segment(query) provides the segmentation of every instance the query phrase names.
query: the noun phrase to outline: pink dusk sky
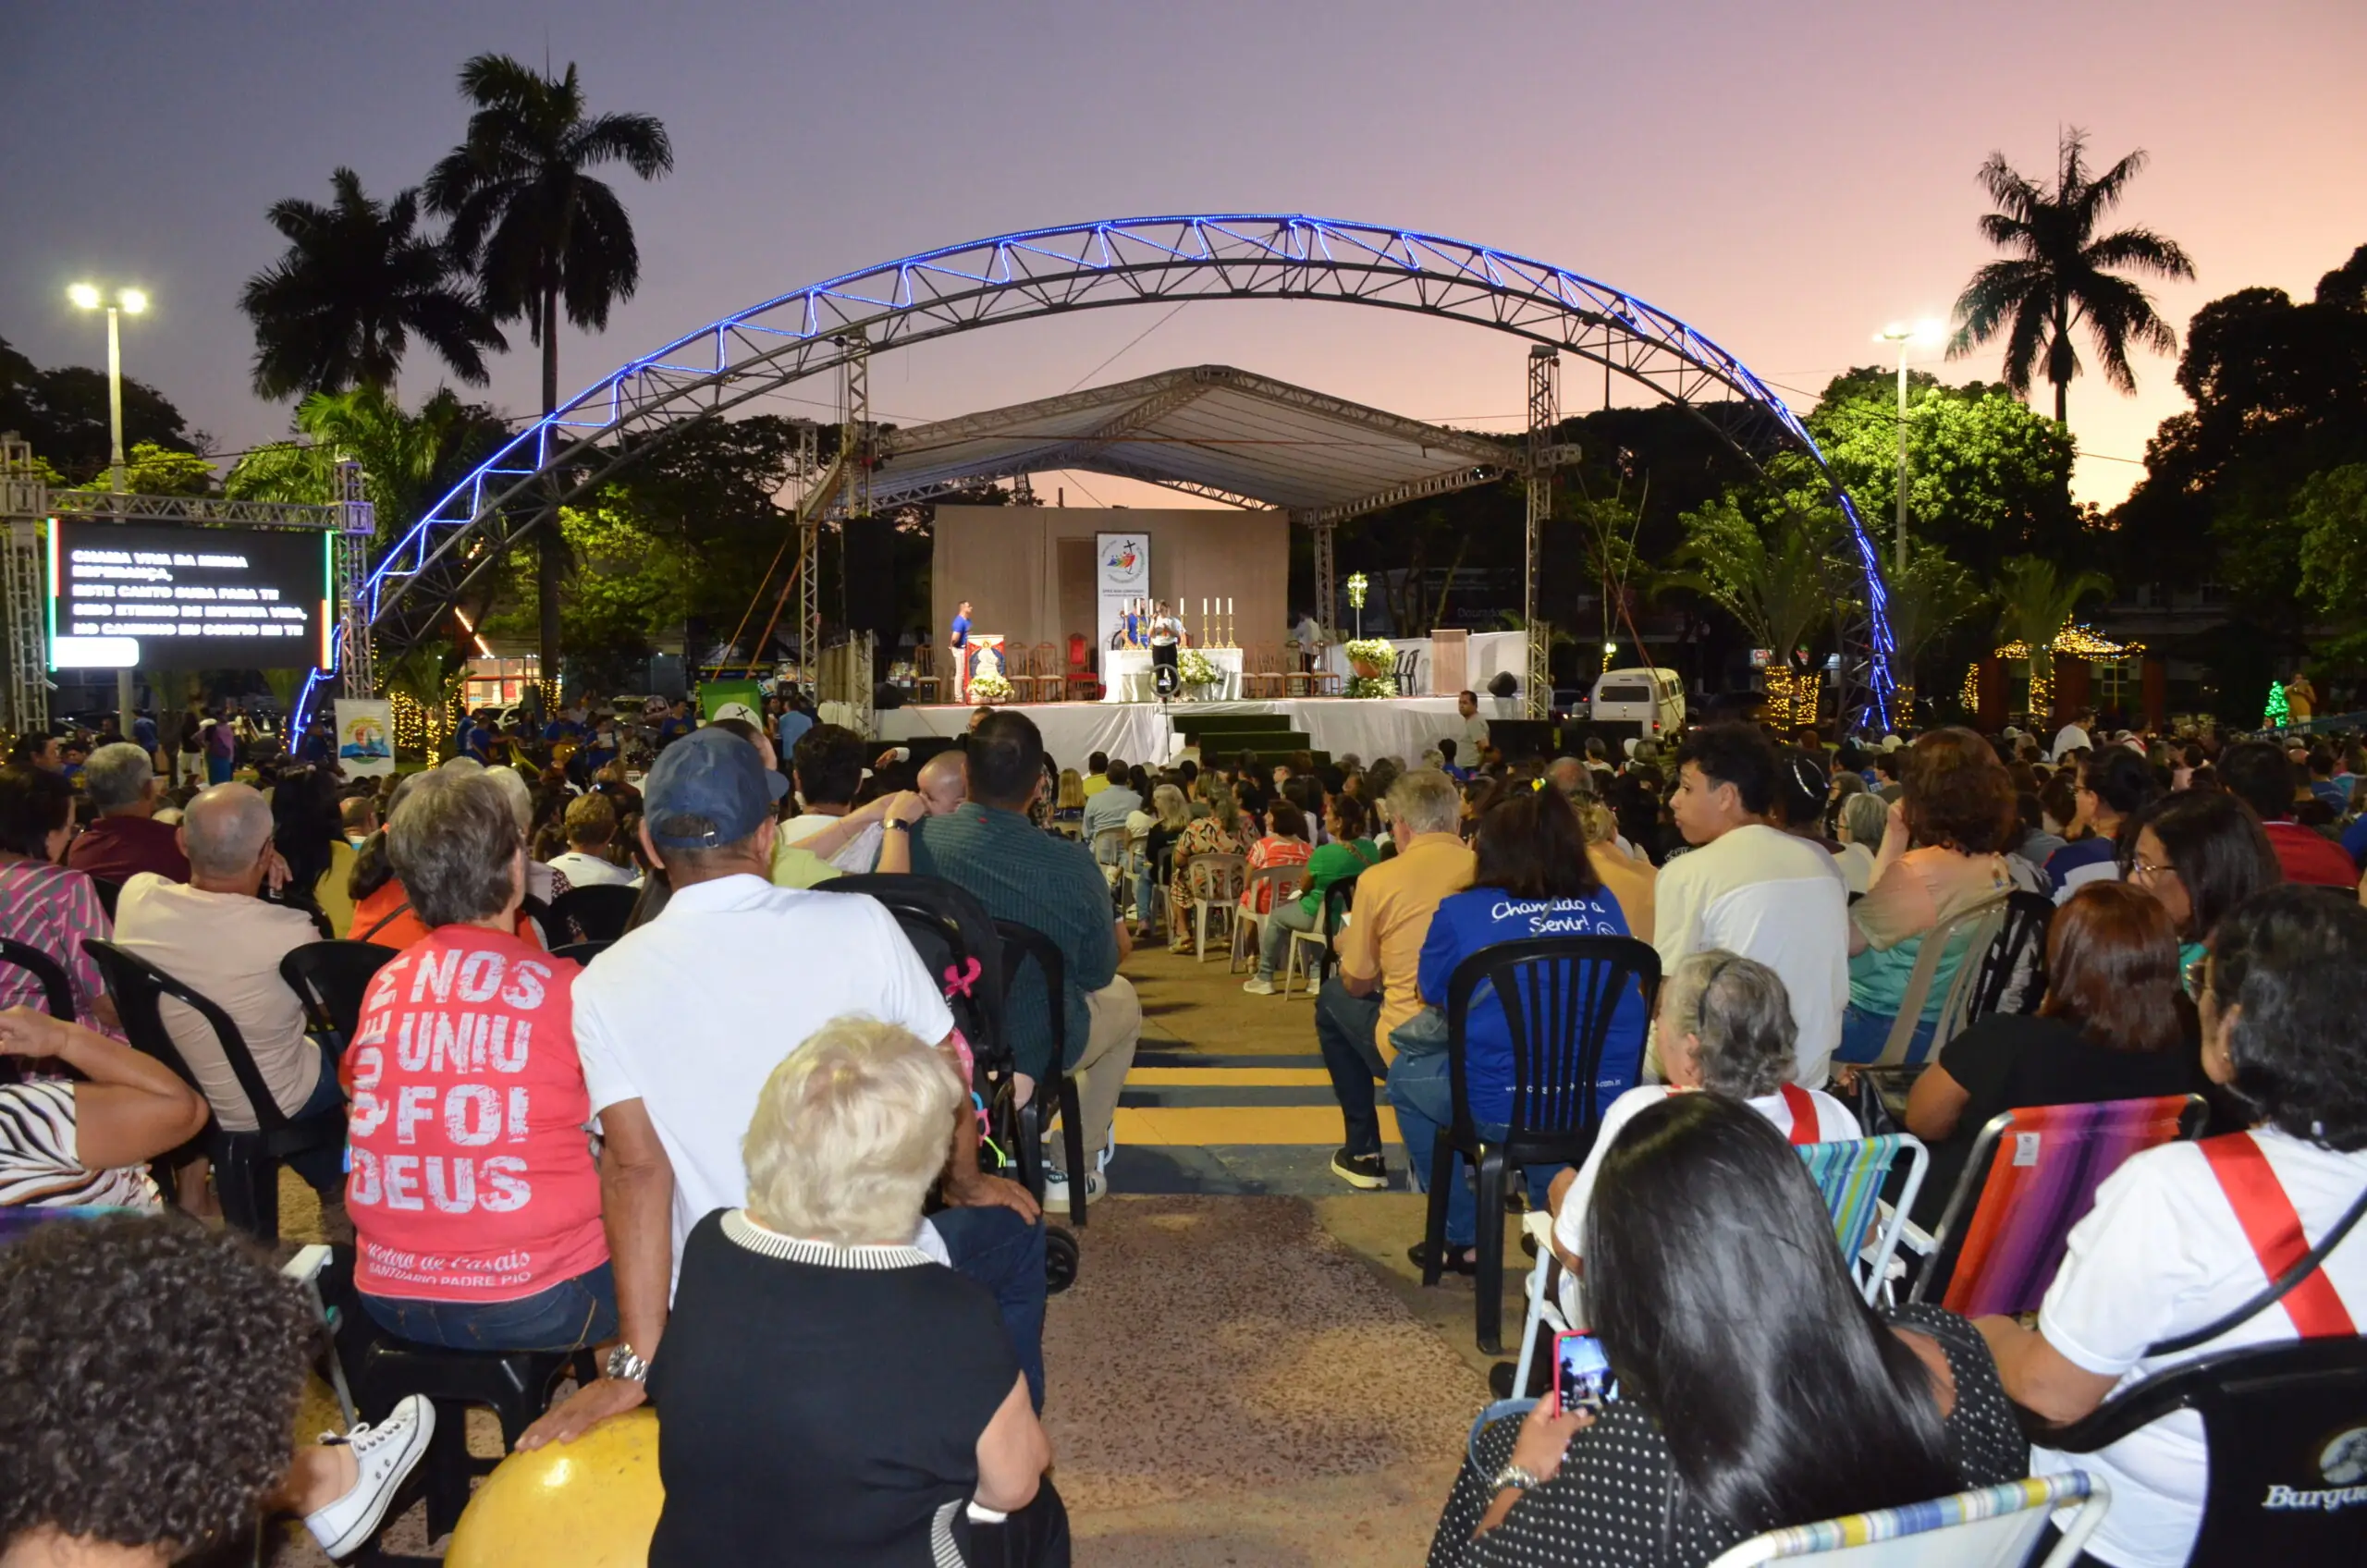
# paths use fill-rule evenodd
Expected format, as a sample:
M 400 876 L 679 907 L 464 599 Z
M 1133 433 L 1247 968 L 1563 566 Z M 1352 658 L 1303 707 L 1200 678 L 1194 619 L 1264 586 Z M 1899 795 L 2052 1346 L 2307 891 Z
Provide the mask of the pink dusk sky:
M 40 364 L 102 362 L 98 328 L 66 304 L 66 284 L 83 276 L 146 286 L 157 309 L 126 332 L 127 369 L 163 389 L 227 451 L 281 434 L 288 410 L 253 398 L 239 286 L 281 249 L 263 213 L 281 196 L 326 200 L 329 169 L 349 163 L 377 197 L 418 181 L 463 129 L 454 69 L 482 50 L 580 65 L 595 108 L 656 113 L 672 131 L 678 171 L 649 188 L 618 173 L 640 234 L 644 283 L 600 337 L 566 334 L 560 379 L 569 389 L 717 316 L 806 283 L 926 248 L 1043 224 L 1158 213 L 1282 209 L 1427 229 L 1535 256 L 1633 292 L 1718 339 L 1803 409 L 1834 373 L 1890 356 L 1870 336 L 1886 320 L 1942 314 L 1983 260 L 1976 168 L 1993 148 L 2034 178 L 2050 172 L 2058 125 L 2086 127 L 2099 165 L 2140 146 L 2152 157 L 2117 219 L 2158 228 L 2187 247 L 2199 281 L 2149 286 L 2176 327 L 2206 300 L 2256 284 L 2303 295 L 2367 236 L 2367 6 L 2354 0 L 1882 4 L 479 4 L 175 6 L 92 3 L 15 7 L 0 73 L 11 115 L 0 149 L 0 334 Z M 1503 430 L 1520 423 L 1523 346 L 1471 327 L 1314 304 L 1213 302 L 1112 312 L 967 335 L 879 360 L 872 392 L 878 415 L 905 424 L 1189 363 L 1224 361 L 1421 418 Z M 2158 421 L 2184 406 L 2168 358 L 2141 359 L 2133 399 L 2085 375 L 2070 394 L 2082 497 L 2120 499 Z M 532 411 L 536 362 L 520 328 L 484 398 L 512 412 Z M 1600 406 L 1600 374 L 1567 369 L 1568 410 Z M 1997 375 L 1995 353 L 1945 365 L 1924 360 L 1949 381 Z M 403 391 L 432 388 L 441 367 L 415 349 Z M 1139 498 L 1121 481 L 1069 477 L 1103 500 Z M 824 405 L 772 399 L 778 412 L 828 415 Z

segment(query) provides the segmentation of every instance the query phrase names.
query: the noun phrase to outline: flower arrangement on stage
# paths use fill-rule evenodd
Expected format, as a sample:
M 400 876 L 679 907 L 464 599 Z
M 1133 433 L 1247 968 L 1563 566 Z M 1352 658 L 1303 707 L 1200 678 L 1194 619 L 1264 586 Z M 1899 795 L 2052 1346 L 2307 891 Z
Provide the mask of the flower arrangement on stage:
M 1177 662 L 1177 681 L 1186 691 L 1220 685 L 1223 679 L 1223 672 L 1205 652 L 1196 647 L 1187 647 L 1180 651 Z
M 1344 694 L 1352 698 L 1396 697 L 1395 665 L 1396 650 L 1386 638 L 1357 638 L 1345 643 L 1344 649 L 1353 675 L 1346 685 Z
M 1014 691 L 1008 679 L 999 672 L 982 671 L 972 678 L 967 688 L 968 696 L 974 703 L 1002 704 L 1012 701 Z

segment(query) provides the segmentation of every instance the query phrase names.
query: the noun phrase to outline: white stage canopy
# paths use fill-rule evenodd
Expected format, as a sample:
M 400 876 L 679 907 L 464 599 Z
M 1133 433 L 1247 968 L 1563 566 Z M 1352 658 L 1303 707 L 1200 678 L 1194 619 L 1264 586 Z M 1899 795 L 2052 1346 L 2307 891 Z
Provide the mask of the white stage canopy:
M 1063 469 L 1110 472 L 1242 506 L 1281 508 L 1306 522 L 1335 521 L 1412 499 L 1490 481 L 1512 471 L 1519 454 L 1512 444 L 1417 421 L 1226 366 L 1202 365 L 884 434 L 870 492 L 875 506 L 926 497 L 989 480 Z

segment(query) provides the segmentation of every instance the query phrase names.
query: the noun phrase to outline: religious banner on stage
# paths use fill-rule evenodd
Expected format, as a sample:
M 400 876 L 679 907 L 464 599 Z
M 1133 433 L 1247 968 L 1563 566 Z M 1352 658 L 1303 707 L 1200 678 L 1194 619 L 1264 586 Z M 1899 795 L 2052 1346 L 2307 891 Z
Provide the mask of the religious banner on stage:
M 1150 596 L 1150 538 L 1147 533 L 1097 533 L 1095 574 L 1098 649 L 1111 648 L 1132 603 Z

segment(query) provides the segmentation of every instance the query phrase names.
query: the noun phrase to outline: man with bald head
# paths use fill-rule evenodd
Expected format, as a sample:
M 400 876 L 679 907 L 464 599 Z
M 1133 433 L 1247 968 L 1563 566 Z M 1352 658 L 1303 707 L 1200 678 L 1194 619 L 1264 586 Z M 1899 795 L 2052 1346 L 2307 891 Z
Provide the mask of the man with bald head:
M 279 974 L 280 961 L 293 949 L 322 938 L 308 914 L 264 901 L 258 897 L 274 863 L 271 805 L 253 788 L 236 782 L 209 787 L 190 802 L 178 829 L 178 841 L 190 867 L 186 886 L 150 873 L 134 876 L 122 888 L 115 927 L 116 942 L 217 1004 L 233 1020 L 278 1109 L 291 1118 L 330 1109 L 341 1101 L 333 1059 L 305 1035 L 302 1008 Z M 191 1008 L 167 998 L 162 1005 L 164 1022 L 221 1126 L 227 1131 L 254 1131 L 258 1121 L 210 1029 Z M 337 1189 L 340 1159 L 335 1149 L 297 1162 L 300 1172 L 325 1193 Z
M 1548 767 L 1546 776 L 1548 783 L 1566 798 L 1575 801 L 1591 797 L 1594 792 L 1587 766 L 1576 758 L 1565 755 L 1554 758 Z

